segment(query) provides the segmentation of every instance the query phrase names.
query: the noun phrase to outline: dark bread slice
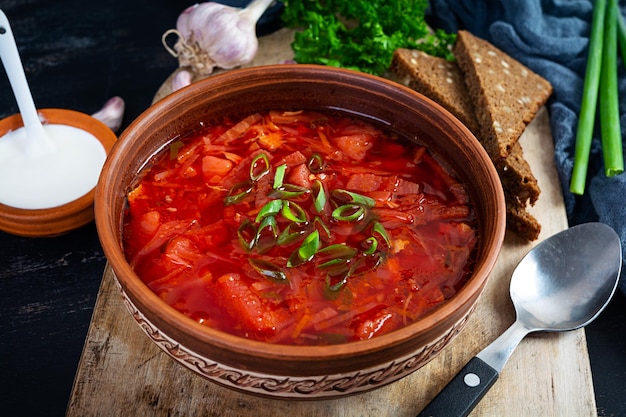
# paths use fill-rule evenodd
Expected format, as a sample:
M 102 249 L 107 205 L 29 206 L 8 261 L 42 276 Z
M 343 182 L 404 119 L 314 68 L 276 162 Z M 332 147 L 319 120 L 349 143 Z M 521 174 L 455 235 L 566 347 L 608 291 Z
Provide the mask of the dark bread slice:
M 461 71 L 456 63 L 432 56 L 418 50 L 397 49 L 394 53 L 390 69 L 396 81 L 417 91 L 440 104 L 454 115 L 470 129 L 476 136 L 480 138 L 480 131 Z M 504 187 L 513 188 L 520 201 L 527 202 L 534 204 L 541 192 L 528 164 L 524 158 L 521 146 L 515 145 L 506 159 L 497 165 Z
M 506 219 L 507 229 L 514 231 L 517 235 L 530 241 L 534 241 L 538 238 L 541 231 L 541 225 L 535 217 L 530 214 L 514 195 L 511 195 L 505 188 L 506 214 Z
M 443 106 L 461 121 L 476 135 L 480 129 L 475 116 L 473 106 L 468 96 L 461 71 L 456 63 L 415 50 L 404 49 L 400 48 L 395 51 L 392 59 L 391 70 L 398 82 L 415 90 Z
M 453 51 L 464 77 L 480 128 L 479 138 L 497 167 L 502 165 L 511 152 L 528 123 L 533 120 L 536 113 L 546 102 L 553 90 L 549 82 L 488 42 L 475 36 L 465 30 L 460 30 Z
M 539 197 L 541 191 L 536 179 L 526 159 L 524 157 L 522 147 L 518 141 L 513 146 L 509 155 L 504 161 L 496 165 L 497 170 L 504 188 L 514 195 L 521 205 L 525 207 L 527 203 L 533 206 Z

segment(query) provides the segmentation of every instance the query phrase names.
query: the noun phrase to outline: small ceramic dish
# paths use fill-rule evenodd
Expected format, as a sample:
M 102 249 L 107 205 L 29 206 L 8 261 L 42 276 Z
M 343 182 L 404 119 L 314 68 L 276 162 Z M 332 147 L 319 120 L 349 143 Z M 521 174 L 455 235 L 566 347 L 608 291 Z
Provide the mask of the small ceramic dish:
M 235 70 L 205 79 L 176 92 L 154 104 L 124 131 L 105 163 L 96 192 L 95 205 L 96 223 L 104 251 L 114 272 L 125 303 L 135 320 L 153 342 L 180 364 L 209 380 L 239 391 L 273 398 L 312 399 L 341 397 L 377 388 L 406 376 L 429 362 L 463 329 L 485 285 L 498 256 L 505 234 L 505 208 L 502 188 L 496 171 L 486 152 L 466 127 L 443 108 L 412 90 L 390 81 L 353 71 L 314 65 L 275 65 Z M 277 109 L 343 110 L 387 125 L 406 137 L 423 143 L 452 169 L 466 187 L 477 216 L 478 247 L 471 277 L 456 294 L 424 317 L 402 328 L 367 340 L 326 346 L 299 346 L 261 342 L 225 333 L 201 324 L 169 306 L 139 278 L 125 257 L 122 231 L 128 192 L 134 187 L 143 168 L 149 166 L 154 157 L 176 138 L 208 122 L 230 116 Z
M 59 206 L 41 209 L 26 209 L 13 207 L 0 203 L 0 230 L 19 236 L 32 237 L 49 237 L 63 234 L 87 224 L 95 219 L 93 207 L 95 191 L 95 187 L 89 192 L 74 200 Z M 67 125 L 81 129 L 95 136 L 100 142 L 108 154 L 116 140 L 116 136 L 108 127 L 98 120 L 86 114 L 71 110 L 61 109 L 39 109 L 38 113 L 46 123 Z M 7 133 L 23 126 L 21 116 L 17 114 L 0 120 L 0 138 Z

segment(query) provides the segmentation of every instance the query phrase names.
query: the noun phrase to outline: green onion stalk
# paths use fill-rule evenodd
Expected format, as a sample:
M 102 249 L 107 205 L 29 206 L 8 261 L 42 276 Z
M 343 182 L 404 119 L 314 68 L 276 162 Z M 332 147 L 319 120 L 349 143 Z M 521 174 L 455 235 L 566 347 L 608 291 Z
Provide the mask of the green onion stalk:
M 570 186 L 570 191 L 575 194 L 583 195 L 585 187 L 590 150 L 593 134 L 597 104 L 602 62 L 602 55 L 604 39 L 604 30 L 607 0 L 597 0 L 594 7 L 592 19 L 588 56 L 583 88 L 583 92 L 578 124 L 577 128 L 573 171 Z
M 617 21 L 620 14 L 616 0 L 609 0 L 606 19 L 602 66 L 600 85 L 600 107 L 601 139 L 605 171 L 606 176 L 610 177 L 622 173 L 624 169 L 621 133 L 619 114 L 619 107 L 617 77 Z

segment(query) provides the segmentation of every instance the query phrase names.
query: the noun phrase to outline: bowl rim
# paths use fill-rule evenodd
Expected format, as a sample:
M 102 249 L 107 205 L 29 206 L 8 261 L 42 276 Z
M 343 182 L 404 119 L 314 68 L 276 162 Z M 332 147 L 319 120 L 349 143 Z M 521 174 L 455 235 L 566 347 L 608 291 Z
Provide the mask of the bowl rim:
M 400 84 L 380 77 L 346 69 L 317 65 L 299 64 L 289 65 L 281 64 L 238 69 L 218 74 L 196 82 L 161 99 L 146 110 L 127 127 L 113 148 L 102 170 L 103 174 L 96 188 L 96 223 L 105 254 L 125 293 L 137 303 L 159 311 L 159 319 L 164 321 L 203 343 L 252 356 L 270 359 L 305 361 L 313 357 L 317 360 L 334 359 L 378 351 L 391 345 L 406 343 L 416 334 L 436 328 L 442 319 L 453 314 L 457 304 L 476 300 L 482 291 L 498 257 L 505 236 L 505 223 L 504 196 L 498 175 L 485 150 L 471 132 L 450 113 L 438 104 L 424 96 Z M 347 82 L 358 79 L 368 82 L 381 83 L 387 89 L 401 90 L 406 95 L 425 102 L 449 122 L 456 125 L 460 133 L 468 139 L 474 151 L 487 161 L 489 184 L 497 196 L 497 218 L 493 219 L 494 225 L 493 237 L 483 249 L 485 253 L 481 263 L 476 266 L 471 277 L 452 298 L 455 302 L 446 301 L 425 316 L 435 320 L 420 320 L 389 333 L 366 340 L 323 346 L 309 346 L 276 344 L 243 338 L 202 325 L 173 308 L 157 296 L 134 272 L 125 258 L 119 237 L 121 224 L 109 220 L 106 208 L 110 206 L 112 193 L 108 191 L 111 186 L 112 165 L 122 157 L 133 133 L 167 110 L 182 105 L 196 95 L 207 91 L 216 84 L 244 77 L 266 77 L 267 73 L 272 73 L 272 81 L 288 74 L 296 78 L 321 73 L 331 74 Z M 119 241 L 119 246 L 112 242 Z M 101 237 L 114 238 L 108 240 Z
M 84 225 L 92 221 L 94 217 L 92 210 L 95 194 L 96 184 L 92 189 L 81 196 L 64 204 L 52 207 L 33 209 L 20 208 L 0 203 L 0 229 L 16 235 L 31 237 L 43 237 L 61 234 Z M 87 114 L 75 110 L 58 108 L 37 109 L 37 113 L 44 119 L 46 124 L 62 124 L 82 129 L 94 136 L 100 143 L 108 156 L 117 139 L 115 133 L 101 121 Z M 0 132 L 0 137 L 12 130 L 23 127 L 21 114 L 17 113 L 0 120 L 0 125 L 8 130 Z

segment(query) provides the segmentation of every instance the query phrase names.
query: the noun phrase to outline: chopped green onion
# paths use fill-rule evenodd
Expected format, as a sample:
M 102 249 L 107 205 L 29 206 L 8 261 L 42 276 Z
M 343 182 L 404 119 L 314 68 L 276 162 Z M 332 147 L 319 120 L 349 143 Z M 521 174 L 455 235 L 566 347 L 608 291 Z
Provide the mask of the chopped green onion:
M 250 172 L 249 174 L 251 181 L 256 182 L 261 178 L 269 173 L 271 169 L 271 166 L 267 154 L 261 153 L 254 158 L 251 163 L 250 168 Z
M 318 251 L 318 256 L 322 262 L 328 259 L 351 259 L 357 254 L 357 250 L 345 244 L 333 244 L 323 248 Z
M 258 223 L 264 218 L 268 216 L 273 216 L 280 212 L 283 205 L 283 200 L 271 200 L 263 206 L 257 215 L 255 222 Z
M 623 155 L 620 122 L 617 77 L 617 23 L 619 11 L 616 0 L 609 0 L 606 18 L 600 86 L 600 109 L 601 139 L 605 173 L 607 177 L 618 175 L 624 171 Z
M 277 239 L 277 243 L 282 246 L 287 246 L 296 242 L 302 239 L 306 233 L 306 229 L 296 229 L 296 231 L 291 232 L 291 227 L 293 223 L 288 225 L 285 229 L 282 230 Z
M 255 246 L 258 253 L 263 253 L 275 246 L 279 233 L 279 232 L 276 220 L 274 216 L 266 216 L 261 222 L 259 226 L 257 231 L 255 240 L 256 242 Z M 269 231 L 269 235 L 263 232 L 267 229 Z
M 606 5 L 607 0 L 596 0 L 593 12 L 586 70 L 583 88 L 583 93 L 576 135 L 574 162 L 570 187 L 571 193 L 582 195 L 585 188 L 590 150 L 593 135 L 601 70 Z
M 286 164 L 282 164 L 276 168 L 275 177 L 274 175 L 273 189 L 279 189 L 283 184 L 285 173 L 287 166 Z
M 316 179 L 313 183 L 312 186 L 314 202 L 314 206 L 317 213 L 322 213 L 326 205 L 327 201 L 327 197 L 322 182 Z
M 282 283 L 287 282 L 287 277 L 285 273 L 281 267 L 263 259 L 249 258 L 248 261 L 253 268 L 260 274 L 265 277 L 275 282 Z
M 365 209 L 361 205 L 353 204 L 347 204 L 336 208 L 332 213 L 332 217 L 338 220 L 343 221 L 347 221 L 354 222 L 359 221 L 364 218 L 365 214 Z
M 331 282 L 331 278 L 328 274 L 325 281 L 327 289 L 332 292 L 335 293 L 344 287 L 347 283 L 348 276 L 347 275 L 343 277 L 337 282 L 333 284 Z
M 322 173 L 325 167 L 325 163 L 323 158 L 320 154 L 316 153 L 314 153 L 309 159 L 307 165 L 308 168 L 311 173 L 316 174 Z
M 251 251 L 256 243 L 257 233 L 257 229 L 253 223 L 246 219 L 240 225 L 237 231 L 238 240 L 243 249 L 247 251 Z
M 364 207 L 371 208 L 375 206 L 375 200 L 369 197 L 356 193 L 345 190 L 340 189 L 332 190 L 332 196 L 341 201 L 347 203 L 356 204 Z
M 363 247 L 364 245 L 365 249 L 363 253 L 367 255 L 371 255 L 375 253 L 377 249 L 378 245 L 378 240 L 374 237 L 373 236 L 368 238 L 363 242 Z
M 224 200 L 224 205 L 227 206 L 235 204 L 240 202 L 244 200 L 247 196 L 251 194 L 253 189 L 253 185 L 250 181 L 246 181 L 237 184 L 232 187 L 227 195 Z
M 315 217 L 314 222 L 314 226 L 317 230 L 321 229 L 324 233 L 325 238 L 329 240 L 332 238 L 331 232 L 329 228 L 319 217 Z
M 290 267 L 297 266 L 309 261 L 314 257 L 320 247 L 319 232 L 315 230 L 307 236 L 297 250 L 293 252 L 287 262 L 287 266 Z
M 287 219 L 293 222 L 298 223 L 307 223 L 309 220 L 308 216 L 305 210 L 298 204 L 292 201 L 284 201 L 284 204 L 282 204 L 282 215 Z M 281 201 L 279 200 L 273 200 L 276 201 Z
M 272 198 L 283 199 L 289 199 L 299 197 L 310 192 L 310 190 L 306 188 L 291 184 L 283 184 L 278 188 L 273 190 L 268 193 L 268 197 Z
M 373 234 L 377 234 L 381 236 L 389 248 L 390 246 L 391 248 L 391 243 L 388 235 L 386 230 L 380 222 L 376 221 L 373 224 L 372 228 L 372 232 Z

